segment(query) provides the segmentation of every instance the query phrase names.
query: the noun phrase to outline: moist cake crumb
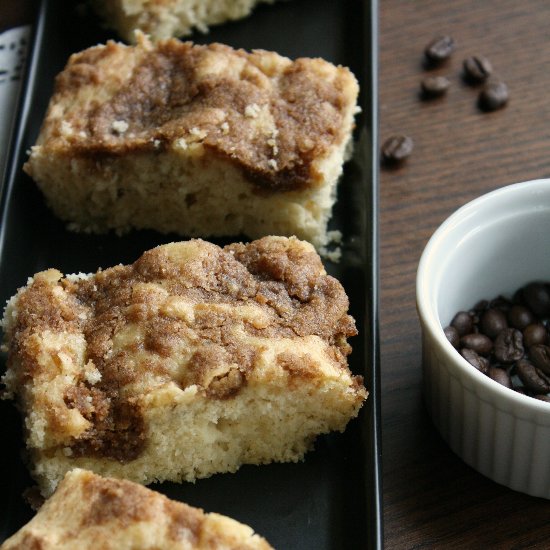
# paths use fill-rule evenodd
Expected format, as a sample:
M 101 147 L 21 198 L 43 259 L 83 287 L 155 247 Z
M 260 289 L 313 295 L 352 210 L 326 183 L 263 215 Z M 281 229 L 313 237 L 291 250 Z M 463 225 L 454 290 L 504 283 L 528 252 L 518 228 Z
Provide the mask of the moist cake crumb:
M 241 465 L 302 460 L 319 434 L 343 430 L 350 419 L 357 415 L 367 394 L 360 377 L 351 375 L 346 359 L 352 349 L 346 340 L 357 333 L 344 289 L 338 281 L 327 274 L 313 246 L 295 238 L 267 237 L 246 244 L 236 243 L 222 248 L 201 240 L 172 243 L 149 250 L 131 265 L 120 265 L 83 277 L 65 277 L 54 268 L 37 274 L 8 303 L 4 316 L 5 342 L 9 350 L 7 372 L 3 379 L 8 397 L 16 397 L 25 420 L 27 449 L 32 472 L 44 495 L 49 495 L 67 471 L 76 466 L 146 484 L 157 480 L 190 481 L 221 472 L 235 472 Z
M 156 39 L 187 36 L 195 29 L 204 33 L 208 32 L 208 27 L 248 16 L 257 5 L 263 3 L 272 3 L 274 0 L 202 0 L 198 2 L 194 0 L 92 0 L 92 4 L 110 27 L 117 31 L 120 36 L 128 42 L 134 41 L 136 28 Z
M 142 35 L 135 47 L 110 42 L 73 55 L 59 76 L 40 134 L 23 169 L 34 178 L 54 213 L 68 224 L 69 229 L 93 234 L 114 230 L 119 235 L 133 228 L 150 229 L 189 237 L 291 235 L 310 241 L 319 249 L 328 244 L 327 224 L 330 219 L 343 164 L 351 146 L 358 87 L 356 79 L 348 69 L 320 59 L 299 58 L 293 61 L 273 52 L 236 50 L 220 44 L 198 45 L 173 39 L 152 44 Z

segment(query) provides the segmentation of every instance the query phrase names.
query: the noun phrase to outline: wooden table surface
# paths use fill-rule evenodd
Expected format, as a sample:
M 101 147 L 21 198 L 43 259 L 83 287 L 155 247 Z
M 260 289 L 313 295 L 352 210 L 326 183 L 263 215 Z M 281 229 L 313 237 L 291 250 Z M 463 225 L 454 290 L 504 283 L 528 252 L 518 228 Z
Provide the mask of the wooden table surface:
M 382 170 L 380 179 L 381 291 L 381 339 L 383 459 L 383 490 L 385 546 L 389 549 L 434 548 L 550 548 L 550 501 L 527 496 L 493 483 L 470 468 L 448 449 L 432 424 L 422 403 L 420 330 L 415 309 L 415 273 L 422 250 L 438 225 L 457 208 L 479 195 L 511 183 L 550 176 L 550 2 L 542 0 L 438 0 L 380 0 L 380 51 L 379 55 L 380 141 L 397 132 L 412 136 L 416 148 L 406 165 L 396 171 Z M 502 111 L 483 113 L 475 106 L 479 89 L 465 85 L 460 77 L 463 58 L 480 53 L 490 59 L 497 74 L 510 86 L 510 102 Z M 448 63 L 432 73 L 446 75 L 452 82 L 446 98 L 424 103 L 418 97 L 419 82 L 427 73 L 422 64 L 424 46 L 438 34 L 451 34 L 458 46 Z
M 433 427 L 422 403 L 420 331 L 415 309 L 415 276 L 419 257 L 430 235 L 445 218 L 463 204 L 484 193 L 510 183 L 550 176 L 550 2 L 543 0 L 438 0 L 380 0 L 380 140 L 398 132 L 411 136 L 415 144 L 413 155 L 401 169 L 380 171 L 380 243 L 382 412 L 383 440 L 383 494 L 385 547 L 389 549 L 436 548 L 550 548 L 550 501 L 522 495 L 494 483 L 472 470 L 450 451 Z M 497 73 L 509 85 L 511 96 L 506 109 L 484 114 L 476 108 L 478 89 L 465 85 L 460 77 L 463 58 L 473 54 L 483 54 L 491 60 Z M 419 97 L 419 82 L 428 73 L 423 66 L 423 48 L 438 34 L 451 34 L 459 45 L 449 62 L 431 73 L 448 75 L 452 87 L 443 99 L 423 103 Z M 3 28 L 27 20 L 29 11 L 22 11 L 27 2 L 4 3 L 0 9 Z

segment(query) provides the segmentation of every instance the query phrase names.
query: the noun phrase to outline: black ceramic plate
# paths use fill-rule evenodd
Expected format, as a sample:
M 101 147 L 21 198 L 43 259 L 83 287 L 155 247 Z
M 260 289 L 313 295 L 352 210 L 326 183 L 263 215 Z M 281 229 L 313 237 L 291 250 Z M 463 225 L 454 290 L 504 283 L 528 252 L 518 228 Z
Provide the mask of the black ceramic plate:
M 303 550 L 381 548 L 381 535 L 377 299 L 377 189 L 376 34 L 377 12 L 375 0 L 295 0 L 260 6 L 250 18 L 215 28 L 208 34 L 191 37 L 197 42 L 220 41 L 236 47 L 274 50 L 290 57 L 320 57 L 350 67 L 360 80 L 362 113 L 358 118 L 353 159 L 346 165 L 332 226 L 344 233 L 342 261 L 338 264 L 327 263 L 327 270 L 342 282 L 350 297 L 351 311 L 357 321 L 360 335 L 352 340 L 351 370 L 364 376 L 370 396 L 359 417 L 350 423 L 345 433 L 320 437 L 303 463 L 244 467 L 235 474 L 220 474 L 193 484 L 160 484 L 153 487 L 173 498 L 205 509 L 229 515 L 252 526 L 278 549 Z M 52 266 L 66 273 L 95 271 L 100 267 L 132 262 L 147 248 L 180 238 L 151 232 L 134 232 L 124 237 L 71 234 L 47 209 L 36 186 L 21 170 L 28 148 L 34 143 L 52 90 L 54 76 L 63 68 L 70 54 L 111 38 L 94 17 L 77 12 L 71 1 L 43 0 L 39 9 L 17 131 L 12 141 L 10 161 L 2 190 L 0 237 L 0 300 L 5 301 L 36 272 Z M 0 542 L 19 528 L 33 515 L 20 494 L 32 483 L 21 459 L 22 441 L 19 416 L 11 403 L 1 402 Z

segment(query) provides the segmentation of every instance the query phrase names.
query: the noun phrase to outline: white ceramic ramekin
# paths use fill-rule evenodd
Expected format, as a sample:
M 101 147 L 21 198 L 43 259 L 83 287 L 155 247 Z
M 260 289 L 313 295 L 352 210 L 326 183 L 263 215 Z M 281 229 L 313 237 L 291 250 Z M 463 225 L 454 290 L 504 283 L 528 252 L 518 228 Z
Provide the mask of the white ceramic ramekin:
M 491 299 L 500 294 L 511 296 L 514 291 L 529 282 L 536 280 L 550 281 L 550 179 L 525 182 L 507 186 L 476 199 L 458 210 L 441 225 L 429 241 L 422 255 L 417 274 L 417 306 L 422 330 L 424 391 L 427 406 L 436 426 L 453 451 L 476 470 L 495 481 L 521 492 L 550 499 L 550 403 L 539 401 L 504 387 L 476 370 L 448 342 L 443 331 L 458 311 L 471 309 L 480 299 Z

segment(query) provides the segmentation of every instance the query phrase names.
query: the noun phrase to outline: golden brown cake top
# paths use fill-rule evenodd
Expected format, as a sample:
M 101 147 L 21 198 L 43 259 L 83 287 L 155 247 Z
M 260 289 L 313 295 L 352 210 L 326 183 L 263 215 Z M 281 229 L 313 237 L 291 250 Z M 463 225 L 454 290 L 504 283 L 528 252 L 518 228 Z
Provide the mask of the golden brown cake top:
M 122 155 L 129 152 L 173 150 L 188 155 L 207 150 L 238 165 L 252 182 L 267 190 L 289 190 L 318 185 L 321 179 L 314 160 L 327 157 L 333 149 L 347 139 L 358 93 L 357 81 L 348 69 L 335 66 L 321 59 L 299 59 L 294 62 L 273 52 L 236 50 L 221 44 L 197 45 L 172 39 L 152 44 L 142 35 L 135 47 L 112 42 L 91 48 L 72 56 L 63 72 L 58 75 L 55 90 L 38 144 L 58 153 L 101 157 Z
M 133 265 L 112 267 L 91 276 L 63 276 L 59 271 L 50 270 L 37 274 L 29 285 L 22 289 L 7 309 L 4 322 L 10 350 L 6 380 L 8 391 L 18 394 L 27 413 L 31 413 L 41 436 L 31 436 L 31 446 L 46 448 L 64 447 L 70 456 L 102 455 L 125 462 L 140 456 L 144 443 L 143 409 L 155 390 L 173 384 L 183 391 L 192 387 L 208 399 L 232 399 L 247 385 L 283 376 L 288 385 L 325 378 L 348 378 L 360 402 L 366 394 L 358 379 L 350 379 L 346 357 L 351 350 L 345 338 L 357 333 L 353 320 L 347 313 L 349 301 L 339 281 L 326 274 L 319 257 L 310 244 L 293 238 L 267 237 L 248 244 L 235 244 L 222 248 L 201 240 L 162 245 L 143 254 Z
M 249 527 L 227 517 L 213 513 L 207 514 L 201 510 L 169 499 L 156 492 L 129 481 L 101 477 L 83 469 L 75 469 L 67 473 L 52 497 L 45 503 L 34 518 L 1 546 L 2 550 L 29 549 L 58 550 L 79 548 L 83 550 L 94 549 L 112 550 L 149 548 L 196 549 L 268 550 L 272 547 Z

